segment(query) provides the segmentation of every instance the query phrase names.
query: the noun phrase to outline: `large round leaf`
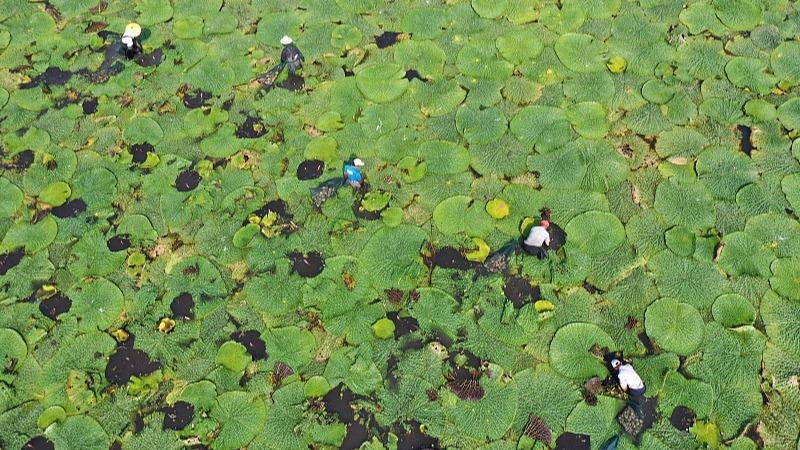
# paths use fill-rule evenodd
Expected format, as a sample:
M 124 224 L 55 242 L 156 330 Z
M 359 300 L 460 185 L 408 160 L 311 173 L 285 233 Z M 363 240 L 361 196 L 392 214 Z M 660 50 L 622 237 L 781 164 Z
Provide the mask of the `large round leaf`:
M 767 333 L 771 340 L 780 348 L 788 353 L 800 356 L 800 304 L 796 299 L 790 300 L 777 295 L 773 292 L 768 292 L 765 296 L 761 304 L 761 314 Z
M 746 275 L 767 278 L 770 274 L 770 266 L 775 256 L 768 246 L 746 232 L 734 232 L 724 236 L 722 249 L 719 255 L 719 266 L 727 273 L 733 276 Z
M 435 80 L 427 83 L 414 83 L 411 91 L 415 99 L 419 104 L 421 112 L 426 116 L 431 117 L 436 117 L 443 116 L 453 111 L 463 102 L 466 97 L 466 91 L 454 80 Z
M 210 416 L 220 424 L 220 431 L 213 442 L 213 448 L 223 450 L 232 450 L 245 447 L 263 428 L 266 417 L 266 407 L 263 400 L 245 392 L 233 391 L 224 393 L 217 398 L 216 405 L 211 409 Z
M 649 306 L 645 314 L 645 325 L 648 336 L 654 340 L 662 349 L 681 355 L 687 355 L 692 353 L 702 344 L 704 333 L 704 322 L 698 311 L 692 305 L 681 303 L 674 299 L 668 298 L 657 301 Z
M 559 59 L 567 68 L 576 72 L 591 72 L 600 71 L 605 69 L 605 62 L 604 57 L 606 50 L 605 45 L 590 35 L 577 33 L 568 33 L 559 37 L 554 46 L 554 48 Z
M 137 117 L 128 124 L 124 130 L 124 136 L 126 141 L 130 143 L 150 143 L 154 145 L 161 141 L 164 135 L 164 132 L 157 122 L 148 117 Z
M 493 223 L 491 218 L 480 203 L 467 196 L 454 196 L 444 200 L 437 205 L 433 212 L 433 221 L 439 231 L 445 234 L 454 234 L 466 232 L 472 236 L 485 236 L 493 229 Z
M 766 72 L 766 63 L 758 59 L 745 57 L 734 57 L 725 65 L 725 71 L 728 78 L 735 86 L 749 89 L 760 94 L 768 94 L 777 81 L 774 76 Z
M 791 258 L 780 258 L 773 261 L 771 265 L 772 276 L 770 279 L 770 284 L 773 290 L 779 294 L 794 300 L 800 300 L 800 258 L 795 257 Z
M 456 114 L 456 126 L 458 130 L 467 141 L 471 144 L 485 144 L 496 141 L 502 137 L 507 128 L 507 122 L 505 117 L 500 110 L 493 108 L 489 108 L 480 110 L 464 106 L 459 108 Z
M 396 288 L 403 289 L 412 289 L 424 272 L 424 267 L 420 255 L 420 250 L 427 237 L 421 229 L 410 225 L 402 225 L 394 228 L 384 228 L 379 230 L 371 237 L 362 250 L 360 258 L 371 274 L 371 282 L 374 287 L 380 289 Z
M 588 323 L 571 323 L 560 328 L 551 340 L 549 353 L 551 366 L 557 371 L 566 377 L 578 380 L 582 380 L 594 376 L 604 378 L 608 373 L 602 359 L 593 353 L 593 349 L 604 349 L 613 350 L 615 344 L 613 339 L 605 332 L 596 325 Z
M 45 435 L 49 438 L 58 449 L 105 450 L 109 449 L 109 437 L 103 427 L 94 419 L 86 415 L 77 415 L 66 419 L 62 424 L 54 424 L 45 431 Z
M 714 0 L 713 3 L 718 17 L 726 26 L 735 31 L 744 31 L 752 29 L 761 22 L 762 16 L 762 11 L 758 3 L 751 0 Z
M 395 46 L 394 57 L 395 62 L 406 69 L 415 69 L 423 79 L 436 79 L 441 76 L 446 58 L 446 54 L 441 48 L 431 41 L 423 41 L 407 40 L 401 42 Z
M 738 294 L 724 294 L 717 298 L 714 303 L 712 309 L 714 320 L 727 327 L 734 327 L 752 324 L 756 315 L 756 311 L 753 305 L 745 298 Z
M 773 72 L 779 79 L 794 84 L 800 83 L 800 43 L 793 41 L 788 41 L 780 44 L 773 50 L 770 56 L 770 61 Z
M 23 194 L 21 189 L 5 178 L 0 178 L 0 217 L 10 217 L 18 210 L 22 203 L 23 199 Z
M 625 231 L 623 225 L 616 216 L 608 212 L 590 211 L 579 215 L 570 220 L 565 229 L 570 242 L 589 255 L 599 255 L 608 252 L 621 245 L 625 238 Z
M 470 160 L 468 151 L 464 147 L 451 142 L 450 141 L 430 141 L 422 143 L 419 147 L 417 153 L 418 159 L 427 162 L 427 171 L 434 174 L 454 174 L 466 171 L 469 167 Z
M 355 77 L 357 86 L 365 98 L 372 101 L 380 103 L 384 103 L 392 101 L 400 97 L 407 90 L 409 83 L 404 77 L 405 72 L 401 66 L 396 64 L 378 63 L 364 67 Z
M 559 147 L 568 142 L 572 134 L 570 125 L 564 112 L 560 109 L 552 107 L 537 105 L 532 105 L 519 111 L 510 124 L 510 130 L 517 138 L 530 145 L 535 145 L 538 151 L 548 151 Z
M 582 136 L 591 139 L 601 139 L 609 132 L 609 126 L 606 112 L 601 104 L 594 102 L 583 102 L 571 106 L 566 110 L 566 114 L 573 126 L 576 132 Z
M 670 224 L 687 226 L 691 230 L 708 228 L 715 223 L 715 215 L 710 192 L 701 184 L 695 181 L 686 181 L 674 179 L 668 182 L 661 182 L 657 187 L 654 206 Z
M 5 368 L 9 368 L 13 367 L 22 361 L 27 355 L 27 346 L 25 341 L 22 337 L 16 330 L 8 328 L 0 328 L 0 365 Z M 6 370 L 0 372 L 0 381 L 10 384 L 14 379 L 14 370 Z
M 497 50 L 494 45 L 487 42 L 476 41 L 468 44 L 461 49 L 457 56 L 456 64 L 463 74 L 473 77 L 491 80 L 502 80 L 507 78 L 512 74 L 513 68 L 513 64 L 497 58 Z
M 124 304 L 124 295 L 117 285 L 106 279 L 98 277 L 99 278 L 87 278 L 79 281 L 66 292 L 72 303 L 70 314 L 75 314 L 81 321 L 81 328 L 85 330 L 99 329 L 104 330 L 111 326 L 119 317 L 122 312 Z

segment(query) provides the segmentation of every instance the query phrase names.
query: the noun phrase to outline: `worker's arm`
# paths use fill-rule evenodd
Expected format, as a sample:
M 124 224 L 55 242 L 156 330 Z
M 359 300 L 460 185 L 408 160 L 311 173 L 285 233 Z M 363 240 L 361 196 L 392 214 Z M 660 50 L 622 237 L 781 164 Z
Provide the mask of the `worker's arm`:
M 623 391 L 627 392 L 628 388 L 628 384 L 625 378 L 626 377 L 618 377 L 620 387 L 624 390 Z
M 548 233 L 548 235 L 545 239 L 544 242 L 548 247 L 550 244 L 550 237 Z

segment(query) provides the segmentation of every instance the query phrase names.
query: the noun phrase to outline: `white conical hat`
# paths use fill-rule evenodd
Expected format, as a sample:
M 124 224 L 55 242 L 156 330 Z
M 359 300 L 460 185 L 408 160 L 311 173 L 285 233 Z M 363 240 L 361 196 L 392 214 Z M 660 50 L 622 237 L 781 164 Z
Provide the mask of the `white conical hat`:
M 129 23 L 126 27 L 123 36 L 128 36 L 133 38 L 138 37 L 141 33 L 141 26 L 137 23 Z
M 293 41 L 291 37 L 285 35 L 281 38 L 280 43 L 283 45 L 289 45 L 293 43 Z
M 358 158 L 357 157 L 354 161 L 354 165 L 358 167 L 364 166 L 365 165 L 364 161 Z

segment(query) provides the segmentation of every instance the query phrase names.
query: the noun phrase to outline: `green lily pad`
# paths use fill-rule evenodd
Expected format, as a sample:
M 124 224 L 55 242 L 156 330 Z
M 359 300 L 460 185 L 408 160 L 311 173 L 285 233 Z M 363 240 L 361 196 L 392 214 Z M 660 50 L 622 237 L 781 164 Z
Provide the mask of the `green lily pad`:
M 415 69 L 423 79 L 437 79 L 441 78 L 446 57 L 445 51 L 431 41 L 423 41 L 407 40 L 399 43 L 395 46 L 394 55 L 395 62 L 406 69 Z
M 15 366 L 25 358 L 28 352 L 26 342 L 18 332 L 9 328 L 0 328 L 0 363 L 5 367 L 10 367 Z M 10 384 L 15 378 L 14 370 L 0 372 L 0 380 Z
M 752 324 L 756 315 L 756 311 L 753 305 L 745 298 L 738 294 L 725 294 L 717 298 L 714 303 L 712 309 L 714 320 L 727 327 L 735 327 Z
M 645 316 L 645 325 L 647 333 L 656 343 L 665 350 L 681 355 L 687 355 L 693 353 L 702 344 L 704 333 L 704 323 L 700 314 L 692 305 L 681 303 L 674 299 L 667 298 L 657 301 L 648 307 Z
M 70 186 L 64 182 L 59 181 L 48 184 L 39 194 L 39 201 L 46 204 L 56 207 L 62 205 L 70 196 L 72 192 Z
M 81 329 L 86 330 L 104 330 L 108 328 L 119 318 L 124 306 L 124 295 L 117 285 L 101 276 L 96 278 L 87 278 L 77 282 L 66 292 L 73 302 L 70 312 L 79 318 Z
M 752 29 L 761 22 L 762 16 L 762 11 L 760 6 L 751 0 L 713 0 L 713 4 L 716 10 L 717 15 L 721 22 L 734 31 L 744 31 Z
M 496 141 L 502 137 L 508 126 L 506 118 L 500 110 L 493 108 L 477 110 L 466 106 L 458 109 L 456 116 L 456 126 L 463 137 L 471 144 L 485 144 Z
M 252 359 L 246 348 L 240 343 L 232 341 L 227 341 L 219 349 L 216 356 L 216 362 L 232 372 L 240 372 L 244 370 L 251 361 Z
M 606 112 L 601 104 L 594 102 L 583 102 L 570 106 L 566 111 L 566 115 L 576 132 L 582 136 L 591 139 L 599 139 L 605 137 L 609 130 L 609 126 Z
M 459 52 L 456 61 L 456 65 L 464 75 L 481 79 L 494 80 L 502 80 L 508 78 L 511 74 L 513 70 L 513 64 L 497 58 L 497 50 L 495 46 L 489 43 L 476 42 L 465 45 Z
M 788 130 L 800 130 L 800 98 L 791 98 L 780 105 L 777 110 L 779 120 Z
M 148 117 L 138 117 L 132 121 L 124 128 L 124 136 L 126 140 L 131 143 L 149 143 L 154 145 L 160 142 L 164 136 L 164 132 L 157 122 Z
M 735 86 L 749 89 L 760 94 L 766 94 L 775 86 L 777 79 L 772 75 L 766 72 L 767 67 L 766 63 L 758 59 L 743 57 L 734 57 L 725 65 L 725 72 L 728 78 Z
M 331 45 L 342 51 L 346 51 L 359 46 L 363 38 L 363 33 L 357 27 L 345 24 L 340 24 L 331 32 Z
M 625 236 L 625 231 L 623 226 L 617 217 L 610 213 L 598 211 L 590 211 L 585 213 L 581 214 L 570 220 L 565 229 L 571 243 L 575 245 L 581 250 L 591 255 L 599 255 L 614 249 L 624 242 Z
M 536 105 L 532 105 L 520 110 L 510 123 L 510 131 L 523 142 L 536 146 L 537 150 L 546 151 L 558 148 L 570 140 L 572 134 L 570 125 L 564 112 L 558 108 Z
M 22 204 L 23 200 L 23 193 L 21 189 L 5 178 L 0 178 L 0 217 L 12 217 Z
M 568 324 L 558 329 L 551 342 L 549 356 L 551 366 L 562 375 L 575 380 L 582 380 L 595 376 L 604 378 L 608 372 L 601 358 L 592 353 L 593 348 L 604 349 L 611 349 L 615 346 L 613 339 L 601 329 L 594 324 L 577 322 Z
M 435 80 L 428 83 L 418 84 L 413 87 L 413 93 L 414 97 L 419 104 L 421 112 L 426 116 L 431 117 L 440 117 L 448 114 L 455 110 L 466 98 L 466 92 L 455 80 Z
M 405 72 L 399 64 L 393 64 L 380 63 L 367 66 L 360 70 L 356 75 L 356 84 L 359 90 L 368 100 L 380 103 L 385 103 L 395 100 L 404 94 L 408 88 L 409 82 L 404 77 Z
M 11 250 L 21 247 L 25 248 L 26 253 L 33 254 L 45 249 L 52 243 L 56 236 L 58 231 L 58 224 L 52 216 L 48 216 L 35 224 L 31 224 L 26 221 L 17 222 L 7 231 L 1 245 L 5 249 Z
M 517 65 L 533 62 L 543 50 L 544 46 L 540 38 L 532 32 L 523 33 L 515 32 L 498 37 L 495 44 L 500 53 L 505 60 Z
M 800 43 L 790 41 L 782 43 L 773 49 L 770 56 L 770 62 L 773 73 L 777 76 L 779 80 L 794 84 L 800 83 Z
M 493 19 L 502 15 L 506 10 L 508 6 L 508 0 L 471 0 L 472 7 L 479 16 L 489 19 Z
M 554 46 L 554 48 L 559 59 L 567 68 L 576 72 L 590 72 L 601 71 L 605 69 L 605 55 L 606 49 L 604 44 L 590 35 L 577 33 L 568 33 L 559 37 Z

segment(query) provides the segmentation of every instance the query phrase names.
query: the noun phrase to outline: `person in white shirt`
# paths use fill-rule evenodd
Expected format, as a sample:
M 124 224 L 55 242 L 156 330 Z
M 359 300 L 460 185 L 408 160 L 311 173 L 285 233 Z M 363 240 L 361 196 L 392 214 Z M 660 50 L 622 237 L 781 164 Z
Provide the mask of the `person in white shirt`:
M 522 243 L 522 248 L 528 253 L 537 256 L 541 261 L 547 257 L 547 251 L 546 246 L 549 246 L 550 242 L 550 235 L 547 229 L 549 228 L 550 224 L 548 220 L 541 220 L 539 225 L 532 227 L 526 239 Z
M 127 59 L 132 59 L 142 53 L 143 49 L 139 38 L 141 34 L 142 30 L 140 25 L 136 23 L 129 23 L 126 27 L 122 37 L 121 38 L 122 48 L 124 55 Z
M 628 395 L 630 404 L 637 415 L 642 416 L 641 406 L 644 399 L 646 388 L 640 376 L 629 363 L 624 363 L 618 359 L 611 360 L 611 367 L 616 371 L 616 375 L 620 386 Z

